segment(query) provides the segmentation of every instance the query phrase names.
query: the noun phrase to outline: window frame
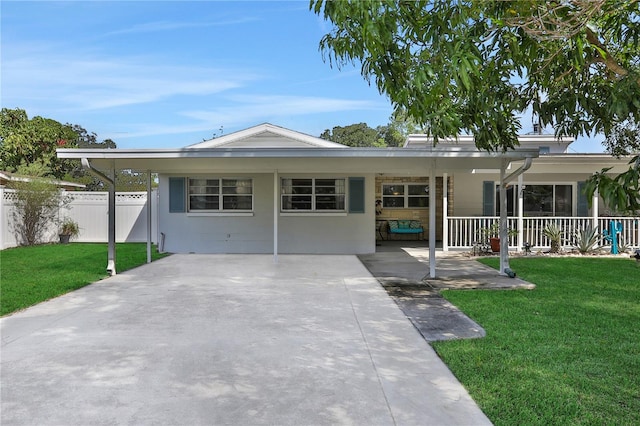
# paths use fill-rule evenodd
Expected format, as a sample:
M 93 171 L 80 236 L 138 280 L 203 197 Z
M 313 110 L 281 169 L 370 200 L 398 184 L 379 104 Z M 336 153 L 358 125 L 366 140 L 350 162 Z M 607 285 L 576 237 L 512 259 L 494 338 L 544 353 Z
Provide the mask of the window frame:
M 253 213 L 255 208 L 254 201 L 254 179 L 250 177 L 230 177 L 208 176 L 191 176 L 187 178 L 187 213 L 197 214 L 204 213 Z M 197 196 L 204 197 L 209 196 L 214 197 L 218 197 L 218 209 L 196 208 L 192 208 L 192 198 Z M 214 187 L 214 185 L 192 185 L 192 180 L 197 180 L 212 181 L 217 180 L 218 193 L 191 193 L 191 187 Z M 225 198 L 229 199 L 233 197 L 250 197 L 251 205 L 250 209 L 230 208 L 225 208 Z M 247 186 L 236 186 L 224 185 L 224 181 L 247 181 L 251 184 Z M 238 192 L 238 188 L 250 188 L 250 194 Z M 225 193 L 224 188 L 235 188 L 235 192 L 231 193 Z
M 280 176 L 280 213 L 291 214 L 325 214 L 329 215 L 337 213 L 341 214 L 347 212 L 348 188 L 348 178 L 344 177 L 331 177 L 287 176 Z M 292 196 L 303 197 L 310 197 L 310 208 L 292 209 L 285 209 L 285 197 L 294 197 Z M 294 180 L 304 181 L 309 180 L 311 181 L 309 193 L 304 193 L 296 194 L 292 192 L 285 192 L 285 187 L 290 186 L 285 184 L 285 180 L 292 180 L 292 187 L 305 187 L 308 185 L 293 185 Z M 328 209 L 318 209 L 318 197 L 336 197 L 336 205 L 340 204 L 339 199 L 342 198 L 342 208 Z M 342 181 L 342 188 L 343 192 L 327 193 L 318 192 L 318 188 L 329 188 L 332 186 L 322 185 L 317 185 L 317 181 L 333 180 L 335 189 L 340 187 L 335 185 L 335 181 Z
M 577 210 L 577 182 L 533 182 L 531 183 L 525 183 L 523 199 L 523 208 L 522 217 L 575 217 Z M 551 186 L 552 190 L 551 205 L 552 205 L 551 214 L 549 215 L 531 214 L 527 212 L 525 204 L 526 193 L 529 188 L 534 186 Z M 571 195 L 570 199 L 571 205 L 571 213 L 567 216 L 566 214 L 560 215 L 557 214 L 557 186 L 569 187 L 571 191 Z M 513 210 L 517 211 L 517 207 Z
M 419 209 L 421 210 L 429 208 L 429 193 L 427 192 L 423 195 L 414 195 L 410 194 L 409 187 L 414 186 L 418 186 L 425 187 L 431 190 L 429 183 L 423 182 L 413 182 L 391 183 L 382 182 L 381 189 L 382 207 L 386 209 Z M 385 195 L 385 187 L 389 186 L 401 186 L 403 189 L 401 194 Z M 384 200 L 393 198 L 403 198 L 403 206 L 387 206 Z M 423 198 L 426 200 L 426 206 L 416 206 L 418 207 L 409 206 L 409 199 L 421 199 Z

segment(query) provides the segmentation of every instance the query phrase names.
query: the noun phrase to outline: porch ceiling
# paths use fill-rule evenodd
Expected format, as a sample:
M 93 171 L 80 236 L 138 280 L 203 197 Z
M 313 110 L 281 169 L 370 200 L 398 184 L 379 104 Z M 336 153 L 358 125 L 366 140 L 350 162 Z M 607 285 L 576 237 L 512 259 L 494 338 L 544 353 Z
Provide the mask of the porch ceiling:
M 483 152 L 447 147 L 435 147 L 424 149 L 390 148 L 328 148 L 296 149 L 266 148 L 262 149 L 222 148 L 209 149 L 203 148 L 164 149 L 160 150 L 136 149 L 61 149 L 57 151 L 59 158 L 74 159 L 88 158 L 94 167 L 102 170 L 119 169 L 149 170 L 159 173 L 182 173 L 186 170 L 192 173 L 201 173 L 214 171 L 235 172 L 271 172 L 275 170 L 286 173 L 383 173 L 406 174 L 424 173 L 431 167 L 431 160 L 435 160 L 437 170 L 441 172 L 462 171 L 470 172 L 474 169 L 498 169 L 504 159 L 511 161 L 520 161 L 528 157 L 538 157 L 538 149 L 518 149 L 505 153 Z

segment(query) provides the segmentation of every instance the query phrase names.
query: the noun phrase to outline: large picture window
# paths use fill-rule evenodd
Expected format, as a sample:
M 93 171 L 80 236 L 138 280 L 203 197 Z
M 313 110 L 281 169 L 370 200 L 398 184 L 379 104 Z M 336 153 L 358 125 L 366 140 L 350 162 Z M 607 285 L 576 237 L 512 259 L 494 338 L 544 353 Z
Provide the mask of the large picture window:
M 524 216 L 572 216 L 573 212 L 573 196 L 572 185 L 526 185 L 523 198 L 524 206 Z
M 189 211 L 211 212 L 222 211 L 253 211 L 253 184 L 252 179 L 242 178 L 189 178 Z
M 283 211 L 345 211 L 345 178 L 283 178 L 281 181 L 281 207 Z
M 419 184 L 411 183 L 402 183 L 398 184 L 382 184 L 382 197 L 383 207 L 388 208 L 429 208 L 429 185 L 423 183 Z

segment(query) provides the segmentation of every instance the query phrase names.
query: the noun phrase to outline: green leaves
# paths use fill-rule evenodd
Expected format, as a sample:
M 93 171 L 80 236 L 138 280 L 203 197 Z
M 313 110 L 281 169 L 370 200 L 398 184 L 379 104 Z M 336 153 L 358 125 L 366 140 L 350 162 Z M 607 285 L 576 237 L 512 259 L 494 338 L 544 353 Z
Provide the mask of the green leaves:
M 596 191 L 605 202 L 609 208 L 616 212 L 623 212 L 633 214 L 640 214 L 640 155 L 637 155 L 629 161 L 630 166 L 628 170 L 614 177 L 609 176 L 610 168 L 606 168 L 596 173 L 587 180 L 585 187 L 585 194 L 588 198 L 590 205 L 592 198 Z

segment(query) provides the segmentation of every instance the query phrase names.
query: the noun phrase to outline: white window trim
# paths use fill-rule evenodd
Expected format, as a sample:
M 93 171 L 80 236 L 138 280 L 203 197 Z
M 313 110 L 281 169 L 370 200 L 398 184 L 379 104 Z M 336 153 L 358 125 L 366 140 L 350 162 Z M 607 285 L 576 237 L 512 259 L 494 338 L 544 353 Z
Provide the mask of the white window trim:
M 279 181 L 280 189 L 280 216 L 286 217 L 291 216 L 346 216 L 348 211 L 348 178 L 344 177 L 339 177 L 329 176 L 325 177 L 311 176 L 281 176 Z M 337 195 L 344 195 L 344 209 L 326 210 L 316 210 L 316 196 L 321 194 L 316 194 L 316 179 L 331 179 L 344 181 L 345 194 L 334 194 Z M 283 208 L 283 197 L 288 196 L 295 195 L 297 194 L 286 194 L 282 192 L 283 188 L 282 181 L 285 179 L 312 179 L 312 194 L 298 194 L 311 196 L 312 209 L 308 210 L 293 209 L 289 210 Z
M 382 208 L 386 209 L 397 210 L 404 210 L 408 209 L 413 210 L 428 210 L 430 207 L 409 207 L 408 202 L 410 198 L 423 197 L 427 197 L 428 201 L 429 194 L 427 193 L 423 196 L 409 195 L 408 190 L 410 185 L 415 185 L 428 186 L 431 191 L 431 185 L 426 182 L 403 182 L 399 183 L 387 182 L 382 182 L 381 190 Z M 390 198 L 399 197 L 399 195 L 384 195 L 384 185 L 389 186 L 397 186 L 401 185 L 405 187 L 402 196 L 404 199 L 404 207 L 384 207 L 384 198 Z
M 252 216 L 255 209 L 254 185 L 254 181 L 253 177 L 233 176 L 187 176 L 187 215 L 195 217 L 198 216 Z M 217 179 L 219 182 L 220 194 L 201 194 L 205 195 L 219 196 L 219 209 L 215 210 L 211 209 L 198 209 L 192 210 L 190 197 L 193 195 L 189 193 L 191 179 L 203 179 L 210 180 Z M 226 179 L 231 180 L 251 180 L 251 209 L 223 209 L 223 196 L 235 195 L 248 196 L 248 194 L 222 194 L 222 181 Z

